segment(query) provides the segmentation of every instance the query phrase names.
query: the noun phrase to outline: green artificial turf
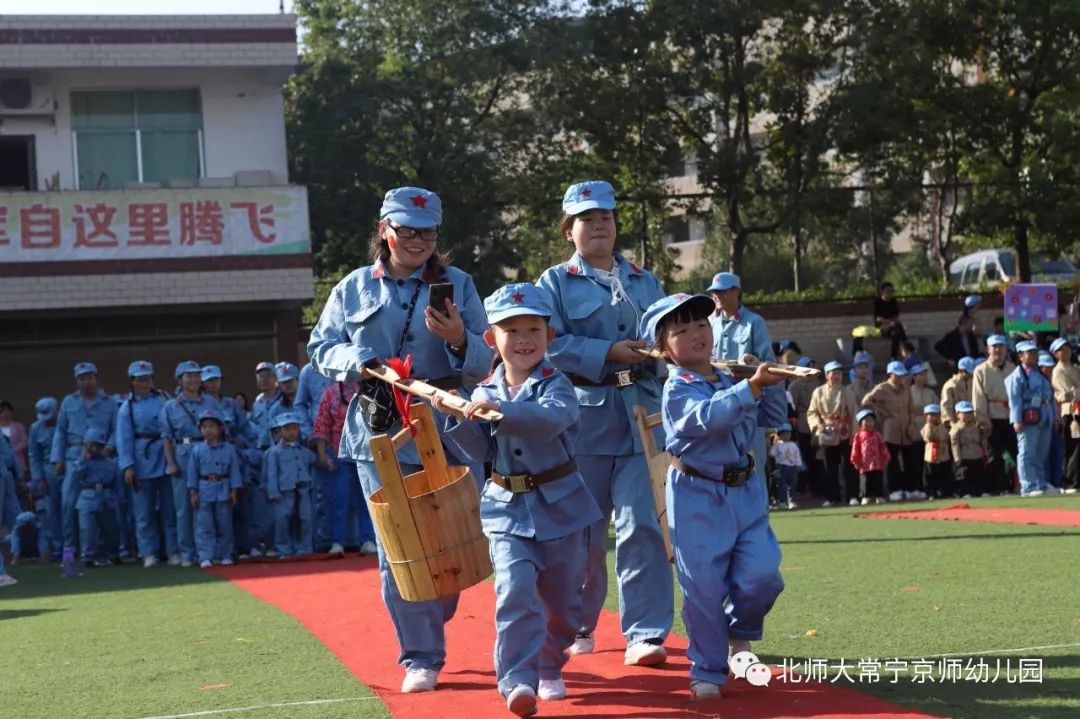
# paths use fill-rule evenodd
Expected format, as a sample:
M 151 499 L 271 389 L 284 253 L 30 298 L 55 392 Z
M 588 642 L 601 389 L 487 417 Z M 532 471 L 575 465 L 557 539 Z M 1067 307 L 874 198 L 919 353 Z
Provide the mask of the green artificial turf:
M 0 590 L 0 717 L 26 719 L 135 719 L 227 708 L 265 707 L 222 716 L 282 719 L 376 718 L 390 716 L 386 709 L 343 665 L 295 620 L 225 581 L 192 570 L 162 567 L 149 571 L 131 563 L 122 567 L 87 570 L 83 578 L 61 581 L 59 566 L 21 565 L 10 569 L 21 583 Z M 342 703 L 265 708 L 267 704 L 355 698 Z

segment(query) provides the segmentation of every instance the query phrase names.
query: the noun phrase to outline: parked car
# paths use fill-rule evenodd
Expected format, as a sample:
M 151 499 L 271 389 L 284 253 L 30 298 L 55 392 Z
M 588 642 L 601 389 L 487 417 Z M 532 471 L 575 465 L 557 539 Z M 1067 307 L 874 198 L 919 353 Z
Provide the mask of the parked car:
M 954 261 L 949 268 L 951 282 L 961 288 L 975 288 L 985 285 L 993 285 L 1002 281 L 1013 282 L 1018 281 L 1018 273 L 1015 253 L 1008 249 L 991 249 L 968 254 Z M 1051 283 L 1074 280 L 1078 269 L 1066 258 L 1062 256 L 1055 257 L 1047 252 L 1032 252 L 1030 259 L 1032 281 Z

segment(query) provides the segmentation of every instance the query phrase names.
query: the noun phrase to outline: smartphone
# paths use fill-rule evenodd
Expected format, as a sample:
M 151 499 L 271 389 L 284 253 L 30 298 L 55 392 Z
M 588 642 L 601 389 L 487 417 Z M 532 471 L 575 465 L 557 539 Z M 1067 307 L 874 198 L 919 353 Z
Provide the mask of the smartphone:
M 453 303 L 453 285 L 450 283 L 434 283 L 429 285 L 429 293 L 428 304 L 435 310 L 447 316 L 445 300 L 449 299 Z

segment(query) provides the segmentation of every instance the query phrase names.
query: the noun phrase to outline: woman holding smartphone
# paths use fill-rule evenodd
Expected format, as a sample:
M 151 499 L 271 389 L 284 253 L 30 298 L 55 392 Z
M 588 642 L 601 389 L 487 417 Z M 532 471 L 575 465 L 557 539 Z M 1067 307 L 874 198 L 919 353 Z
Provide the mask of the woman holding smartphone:
M 386 193 L 371 246 L 371 263 L 352 272 L 332 290 L 307 347 L 313 368 L 336 382 L 350 382 L 362 379 L 362 369 L 393 357 L 412 357 L 412 374 L 447 389 L 460 387 L 462 373 L 484 377 L 490 369 L 492 352 L 482 337 L 489 324 L 471 276 L 447 263 L 446 256 L 435 251 L 442 218 L 441 200 L 435 193 L 416 187 L 399 187 Z M 398 591 L 380 542 L 378 553 L 383 598 L 394 624 L 400 648 L 399 661 L 406 669 L 402 692 L 433 691 L 446 657 L 443 624 L 453 616 L 458 598 L 417 602 L 404 602 Z M 366 498 L 381 487 L 368 441 L 374 430 L 367 425 L 368 416 L 357 411 L 359 394 L 350 401 L 340 449 L 354 460 Z M 419 471 L 422 467 L 414 443 L 401 448 L 398 457 L 403 474 Z M 444 295 L 441 308 L 429 300 L 432 284 L 452 284 L 454 302 Z M 484 477 L 479 468 L 472 469 L 478 482 Z

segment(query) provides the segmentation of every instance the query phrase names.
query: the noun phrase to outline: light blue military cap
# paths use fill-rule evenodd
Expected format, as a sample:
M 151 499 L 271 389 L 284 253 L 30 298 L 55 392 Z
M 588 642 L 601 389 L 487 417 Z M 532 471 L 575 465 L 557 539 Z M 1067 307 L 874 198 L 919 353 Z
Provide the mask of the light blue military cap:
M 801 356 L 797 362 L 797 367 L 810 367 L 813 363 L 813 359 L 807 356 Z
M 836 370 L 843 370 L 843 365 L 838 361 L 829 361 L 824 367 L 823 370 L 826 373 Z
M 1039 367 L 1053 367 L 1057 364 L 1053 356 L 1047 352 L 1040 352 L 1037 363 Z
M 294 365 L 287 362 L 280 362 L 276 367 L 276 379 L 280 382 L 284 382 L 298 379 L 299 375 L 299 369 Z
M 876 416 L 874 411 L 868 408 L 864 408 L 856 414 L 856 422 L 861 422 L 865 418 L 869 416 Z
M 910 375 L 914 375 L 922 373 L 927 371 L 927 367 L 920 363 L 916 363 L 909 368 L 908 372 Z
M 958 369 L 962 371 L 970 373 L 974 371 L 976 364 L 975 358 L 966 356 L 960 359 L 958 363 Z
M 974 407 L 970 401 L 959 401 L 954 406 L 954 412 L 961 413 L 974 412 Z
M 85 361 L 82 361 L 75 364 L 73 369 L 74 377 L 77 378 L 82 375 L 87 374 L 91 374 L 98 375 L 98 369 L 94 363 Z
M 986 346 L 991 347 L 1001 345 L 1007 345 L 1007 339 L 1004 335 L 1000 334 L 993 334 L 988 337 L 986 341 Z
M 647 308 L 640 322 L 640 336 L 651 345 L 656 343 L 658 326 L 665 316 L 685 305 L 693 303 L 693 307 L 697 309 L 705 316 L 711 313 L 715 307 L 715 303 L 710 297 L 703 295 L 691 295 L 684 292 L 667 296 L 655 302 Z
M 109 436 L 105 430 L 94 427 L 90 427 L 84 432 L 83 441 L 86 443 L 93 443 L 103 445 L 107 445 Z
M 529 283 L 513 283 L 500 288 L 484 300 L 484 306 L 489 324 L 496 324 L 501 321 L 517 316 L 528 315 L 535 316 L 550 317 L 552 313 L 552 302 L 549 292 L 545 289 Z
M 139 377 L 150 376 L 154 374 L 154 369 L 152 363 L 142 360 L 138 360 L 130 363 L 128 367 L 128 377 Z
M 58 404 L 55 398 L 46 396 L 39 399 L 35 404 L 36 415 L 39 420 L 46 421 L 55 416 Z
M 966 308 L 970 309 L 976 307 L 979 303 L 981 299 L 981 296 L 976 294 L 969 294 L 964 299 L 964 304 Z
M 616 206 L 614 188 L 606 181 L 593 180 L 575 184 L 568 187 L 564 195 L 562 206 L 564 212 L 568 215 L 576 215 L 593 209 L 614 210 Z
M 888 363 L 886 369 L 886 373 L 899 376 L 907 376 L 909 372 L 902 362 L 896 361 L 895 360 Z
M 854 356 L 852 364 L 853 367 L 865 364 L 866 365 L 873 365 L 874 362 L 871 354 L 864 350 L 859 350 Z
M 785 422 L 775 429 L 778 433 L 785 432 L 792 432 L 792 427 L 790 423 Z
M 222 378 L 222 373 L 220 367 L 213 365 L 207 365 L 202 367 L 201 372 L 201 378 L 203 382 L 213 379 L 218 379 Z
M 440 225 L 442 221 L 442 213 L 441 200 L 437 194 L 422 188 L 407 186 L 393 189 L 386 193 L 380 212 L 380 218 L 398 225 L 413 228 L 432 228 Z
M 274 372 L 275 370 L 273 363 L 265 361 L 258 363 L 255 368 L 255 372 L 257 373 L 261 371 L 269 371 Z
M 1033 341 L 1025 340 L 1017 343 L 1016 348 L 1017 353 L 1020 353 L 1034 351 L 1038 351 L 1038 345 Z
M 721 292 L 733 288 L 741 288 L 741 279 L 737 274 L 730 272 L 719 272 L 712 277 L 712 282 L 707 291 L 712 292 Z
M 174 378 L 180 378 L 183 374 L 196 373 L 201 375 L 201 370 L 200 366 L 197 362 L 190 360 L 179 362 L 174 371 Z
M 1069 344 L 1066 338 L 1061 337 L 1054 340 L 1050 346 L 1049 350 L 1051 354 L 1055 354 L 1063 347 Z
M 291 424 L 302 425 L 300 416 L 294 412 L 285 412 L 278 415 L 274 418 L 273 425 L 274 428 L 281 428 Z
M 926 404 L 923 409 L 923 414 L 941 414 L 941 408 L 939 404 Z
M 220 413 L 215 408 L 208 408 L 201 411 L 198 415 L 198 420 L 200 423 L 205 420 L 213 420 L 218 422 L 219 424 L 224 425 L 224 421 Z

